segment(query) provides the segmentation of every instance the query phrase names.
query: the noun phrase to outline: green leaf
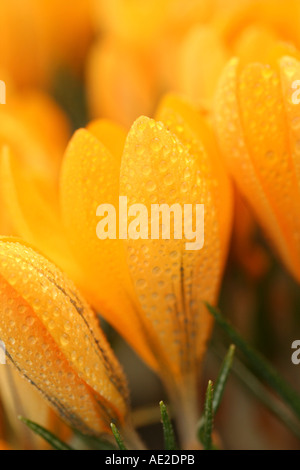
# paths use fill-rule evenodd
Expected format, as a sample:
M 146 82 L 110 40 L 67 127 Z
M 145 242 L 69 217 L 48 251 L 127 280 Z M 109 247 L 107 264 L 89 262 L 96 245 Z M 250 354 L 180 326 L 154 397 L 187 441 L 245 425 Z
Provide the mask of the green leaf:
M 225 388 L 231 369 L 234 355 L 235 351 L 235 345 L 231 345 L 228 351 L 223 363 L 214 387 L 213 406 L 214 416 L 218 410 L 221 403 Z
M 208 383 L 206 394 L 204 414 L 204 422 L 200 432 L 200 436 L 199 436 L 205 450 L 212 450 L 212 441 L 213 421 L 214 417 L 213 406 L 213 384 L 211 380 Z
M 294 412 L 298 419 L 300 419 L 300 395 L 285 381 L 265 358 L 251 347 L 224 318 L 219 311 L 207 303 L 206 305 L 209 311 L 213 316 L 218 324 L 226 333 L 237 347 L 239 348 L 246 358 L 253 371 L 259 378 L 267 383 L 282 399 Z
M 297 438 L 300 439 L 300 427 L 298 422 L 296 419 L 287 408 L 285 404 L 272 394 L 246 367 L 240 360 L 236 358 L 232 367 L 232 372 L 245 388 L 257 399 L 278 419 L 288 428 L 292 431 Z M 220 347 L 218 344 L 218 348 L 213 348 L 214 354 L 220 359 L 223 357 L 224 353 L 220 351 Z
M 75 450 L 68 446 L 67 444 L 63 442 L 56 436 L 41 426 L 21 416 L 18 418 L 29 428 L 36 434 L 41 437 L 52 446 L 54 450 Z
M 231 344 L 223 362 L 215 384 L 213 394 L 213 399 L 212 403 L 213 415 L 215 416 L 218 410 L 221 403 L 225 388 L 231 369 L 234 355 L 235 351 L 235 346 Z M 202 442 L 205 423 L 205 416 L 202 416 L 198 424 L 198 430 L 197 432 L 200 442 Z
M 112 432 L 114 436 L 119 449 L 120 450 L 127 450 L 127 449 L 119 432 L 119 431 L 114 423 L 111 423 L 111 426 Z
M 80 441 L 90 449 L 95 450 L 116 450 L 116 446 L 114 445 L 110 442 L 103 439 L 100 439 L 96 437 L 82 434 L 81 432 L 75 429 L 73 429 L 74 434 L 77 436 Z
M 159 405 L 160 405 L 160 409 L 161 417 L 163 428 L 165 446 L 165 450 L 171 451 L 173 450 L 177 450 L 177 446 L 175 436 L 174 430 L 168 413 L 167 408 L 163 401 L 161 401 Z

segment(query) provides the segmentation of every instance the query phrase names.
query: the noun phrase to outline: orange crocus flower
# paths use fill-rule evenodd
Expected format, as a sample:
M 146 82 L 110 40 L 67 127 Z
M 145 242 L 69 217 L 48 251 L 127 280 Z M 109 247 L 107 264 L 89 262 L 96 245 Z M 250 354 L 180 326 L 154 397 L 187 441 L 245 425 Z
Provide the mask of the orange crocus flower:
M 299 48 L 300 44 L 299 26 L 300 8 L 298 0 L 227 0 L 208 0 L 204 1 L 190 0 L 151 0 L 147 2 L 115 0 L 109 2 L 103 1 L 97 2 L 102 33 L 104 28 L 105 34 L 100 36 L 87 60 L 87 77 L 89 105 L 93 117 L 108 117 L 128 126 L 141 114 L 150 114 L 163 94 L 170 91 L 184 94 L 197 105 L 211 106 L 220 74 L 227 62 L 233 55 L 243 58 L 252 56 L 254 60 L 259 60 L 272 41 L 283 41 Z
M 300 63 L 296 58 L 278 55 L 274 49 L 264 63 L 242 63 L 237 59 L 232 59 L 226 68 L 221 78 L 215 102 L 215 128 L 229 168 L 240 191 L 246 198 L 254 213 L 286 265 L 296 279 L 300 281 L 299 210 L 299 142 L 300 138 L 298 122 L 300 118 L 299 105 L 293 103 L 293 82 L 300 77 Z
M 211 318 L 202 301 L 216 302 L 227 252 L 232 213 L 232 200 L 231 187 L 220 159 L 212 131 L 204 111 L 200 112 L 181 98 L 170 95 L 160 104 L 155 120 L 141 116 L 133 125 L 128 133 L 120 126 L 104 120 L 96 121 L 75 133 L 66 150 L 61 172 L 60 191 L 62 226 L 55 232 L 67 250 L 58 249 L 36 234 L 55 230 L 54 225 L 47 224 L 47 212 L 41 203 L 35 215 L 30 218 L 31 238 L 26 237 L 64 269 L 76 282 L 89 301 L 161 377 L 174 403 L 185 447 L 191 445 L 198 416 L 197 411 L 196 384 L 200 366 L 212 326 Z M 117 209 L 120 196 L 127 196 L 128 205 L 141 201 L 149 210 L 151 204 L 205 204 L 205 246 L 200 251 L 186 251 L 185 246 L 186 240 L 141 240 L 97 239 L 96 229 L 99 218 L 95 215 L 99 204 L 113 204 Z M 11 159 L 8 154 L 4 160 L 11 171 L 7 172 L 7 199 L 13 200 L 18 180 L 20 194 L 33 192 L 32 186 L 17 177 L 17 167 L 11 166 Z M 11 216 L 18 209 L 23 215 L 24 223 L 29 217 L 29 205 L 19 198 L 19 205 L 10 205 Z M 41 224 L 39 211 L 46 215 Z M 24 226 L 19 225 L 19 233 L 23 235 Z
M 112 0 L 108 2 L 105 0 L 100 0 L 95 3 L 94 9 L 96 21 L 100 32 L 104 30 L 108 34 L 117 38 L 123 42 L 136 48 L 151 46 L 155 42 L 165 33 L 177 35 L 188 29 L 191 24 L 204 21 L 211 17 L 214 7 L 214 0 L 150 0 L 142 3 L 138 0 Z
M 229 184 L 220 162 L 211 131 L 204 118 L 191 106 L 176 97 L 168 97 L 161 105 L 154 120 L 144 117 L 138 119 L 127 134 L 118 127 L 109 125 L 109 133 L 103 133 L 103 122 L 94 124 L 86 130 L 77 131 L 69 145 L 64 158 L 61 179 L 61 196 L 62 218 L 78 264 L 85 275 L 82 287 L 87 296 L 100 313 L 117 329 L 150 366 L 157 370 L 175 403 L 183 439 L 187 446 L 197 419 L 195 384 L 199 368 L 211 330 L 212 321 L 203 304 L 204 300 L 215 303 L 226 255 L 231 218 L 231 192 Z M 96 210 L 100 203 L 112 204 L 118 208 L 119 195 L 128 197 L 128 205 L 141 201 L 150 211 L 150 204 L 205 204 L 205 243 L 202 250 L 190 252 L 185 250 L 185 240 L 98 240 L 95 231 L 97 223 Z M 121 143 L 117 149 L 114 142 Z
M 165 92 L 173 91 L 173 87 L 177 50 L 179 44 L 186 33 L 192 25 L 205 22 L 212 16 L 214 2 L 210 0 L 150 0 L 143 2 L 136 0 L 113 0 L 109 2 L 100 0 L 96 5 L 96 18 L 99 18 L 99 40 L 95 42 L 86 63 L 88 98 L 92 118 L 106 117 L 129 127 L 140 115 L 152 115 L 159 100 Z
M 238 57 L 245 61 L 262 61 L 266 51 L 273 46 L 274 42 L 284 41 L 283 49 L 300 47 L 300 37 L 299 33 L 300 19 L 300 3 L 296 0 L 288 0 L 284 3 L 280 0 L 218 0 L 215 4 L 214 14 L 210 21 L 204 24 L 197 24 L 190 28 L 179 45 L 175 65 L 175 70 L 171 84 L 172 88 L 184 93 L 195 103 L 205 102 L 208 107 L 212 105 L 218 81 L 224 67 L 232 56 Z
M 17 369 L 44 397 L 69 425 L 87 434 L 98 435 L 110 432 L 110 423 L 115 422 L 126 431 L 128 419 L 128 397 L 127 384 L 121 369 L 102 332 L 94 314 L 79 293 L 71 281 L 66 278 L 59 269 L 25 243 L 17 239 L 1 237 L 0 242 L 0 290 L 1 294 L 0 319 L 0 336 L 5 345 L 8 359 Z

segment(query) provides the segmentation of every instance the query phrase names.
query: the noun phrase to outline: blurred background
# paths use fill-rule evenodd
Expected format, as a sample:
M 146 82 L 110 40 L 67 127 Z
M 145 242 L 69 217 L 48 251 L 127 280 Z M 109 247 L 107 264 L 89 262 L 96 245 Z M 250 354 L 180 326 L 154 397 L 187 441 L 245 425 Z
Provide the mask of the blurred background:
M 218 79 L 224 66 L 231 57 L 236 55 L 244 59 L 263 59 L 262 43 L 266 49 L 273 41 L 285 41 L 293 50 L 300 47 L 300 5 L 298 0 L 153 0 L 74 0 L 70 2 L 51 0 L 0 0 L 0 79 L 6 82 L 6 105 L 0 105 L 0 147 L 9 144 L 23 163 L 24 172 L 41 173 L 56 184 L 64 150 L 73 132 L 95 118 L 110 118 L 127 128 L 142 114 L 152 116 L 161 97 L 169 91 L 183 94 L 194 103 L 210 112 Z M 260 351 L 300 393 L 300 369 L 291 362 L 291 343 L 300 337 L 300 289 L 274 256 L 241 196 L 236 191 L 235 216 L 231 246 L 219 302 L 220 309 L 246 339 Z M 229 449 L 300 449 L 300 440 L 261 402 L 266 396 L 241 367 L 232 373 L 214 426 L 220 446 Z M 158 402 L 166 398 L 159 381 L 111 328 L 104 323 L 105 330 L 129 378 L 134 419 L 142 435 L 152 448 L 160 448 L 162 441 Z M 203 406 L 207 379 L 215 380 L 229 341 L 216 326 L 204 363 L 199 399 Z M 15 402 L 9 407 L 0 404 L 0 438 L 8 440 L 14 448 L 40 446 L 18 430 L 22 424 L 15 424 Z M 0 198 L 0 230 L 2 235 L 15 234 L 16 229 L 6 213 L 5 204 Z M 7 394 L 0 382 L 2 401 L 7 401 Z M 29 418 L 34 419 L 35 411 L 28 410 Z

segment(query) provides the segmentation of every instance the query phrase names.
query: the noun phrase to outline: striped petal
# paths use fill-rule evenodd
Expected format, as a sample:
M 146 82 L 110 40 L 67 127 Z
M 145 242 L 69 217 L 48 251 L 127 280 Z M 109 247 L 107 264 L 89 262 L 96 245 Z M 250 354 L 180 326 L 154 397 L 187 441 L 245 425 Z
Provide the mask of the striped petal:
M 121 369 L 99 327 L 95 316 L 74 286 L 56 267 L 26 245 L 14 239 L 2 239 L 0 241 L 0 287 L 1 295 L 0 336 L 5 345 L 8 358 L 14 365 L 50 403 L 70 425 L 90 434 L 98 434 L 109 431 L 109 424 L 113 419 L 123 425 L 127 411 L 127 387 Z

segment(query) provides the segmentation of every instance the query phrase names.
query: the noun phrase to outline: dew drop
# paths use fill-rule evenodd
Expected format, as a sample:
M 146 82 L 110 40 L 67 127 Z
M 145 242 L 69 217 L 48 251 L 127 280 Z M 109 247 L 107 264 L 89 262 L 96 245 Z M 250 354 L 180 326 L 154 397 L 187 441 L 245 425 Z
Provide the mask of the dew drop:
M 162 149 L 162 145 L 161 141 L 158 138 L 154 138 L 151 143 L 151 148 L 154 152 L 158 152 Z
M 273 71 L 271 67 L 267 66 L 262 69 L 262 75 L 265 79 L 269 79 L 273 75 Z
M 298 116 L 294 118 L 293 119 L 291 123 L 292 128 L 295 130 L 296 130 L 300 129 L 300 116 Z
M 185 182 L 184 181 L 181 185 L 180 189 L 182 193 L 186 193 L 188 190 L 188 184 Z
M 167 294 L 165 297 L 165 300 L 168 302 L 174 302 L 176 301 L 176 297 L 173 293 L 169 293 L 171 294 Z
M 67 334 L 64 333 L 62 336 L 61 334 L 60 341 L 63 347 L 64 345 L 64 347 L 67 346 L 69 344 L 70 338 Z
M 159 266 L 155 266 L 152 271 L 153 274 L 155 275 L 159 275 L 161 272 L 161 268 Z
M 145 176 L 149 176 L 151 172 L 151 167 L 149 166 L 144 166 L 142 169 L 142 174 Z
M 167 172 L 168 164 L 166 160 L 162 160 L 161 162 L 160 160 L 159 167 L 159 171 L 162 173 L 164 173 L 166 170 Z
M 178 251 L 172 251 L 170 254 L 170 256 L 172 259 L 176 259 L 178 256 Z
M 165 177 L 164 179 L 164 183 L 168 186 L 172 185 L 174 183 L 174 179 L 172 174 L 168 173 Z
M 152 192 L 156 190 L 156 186 L 155 182 L 151 181 L 148 181 L 146 185 L 146 187 L 147 191 Z
M 137 288 L 145 288 L 147 284 L 146 280 L 142 279 L 138 279 L 140 280 L 137 280 L 136 285 Z
M 36 344 L 37 340 L 38 339 L 34 336 L 30 336 L 28 339 L 29 344 L 33 345 Z
M 25 321 L 28 326 L 32 326 L 34 324 L 35 320 L 32 316 L 27 316 L 29 317 L 26 317 Z

